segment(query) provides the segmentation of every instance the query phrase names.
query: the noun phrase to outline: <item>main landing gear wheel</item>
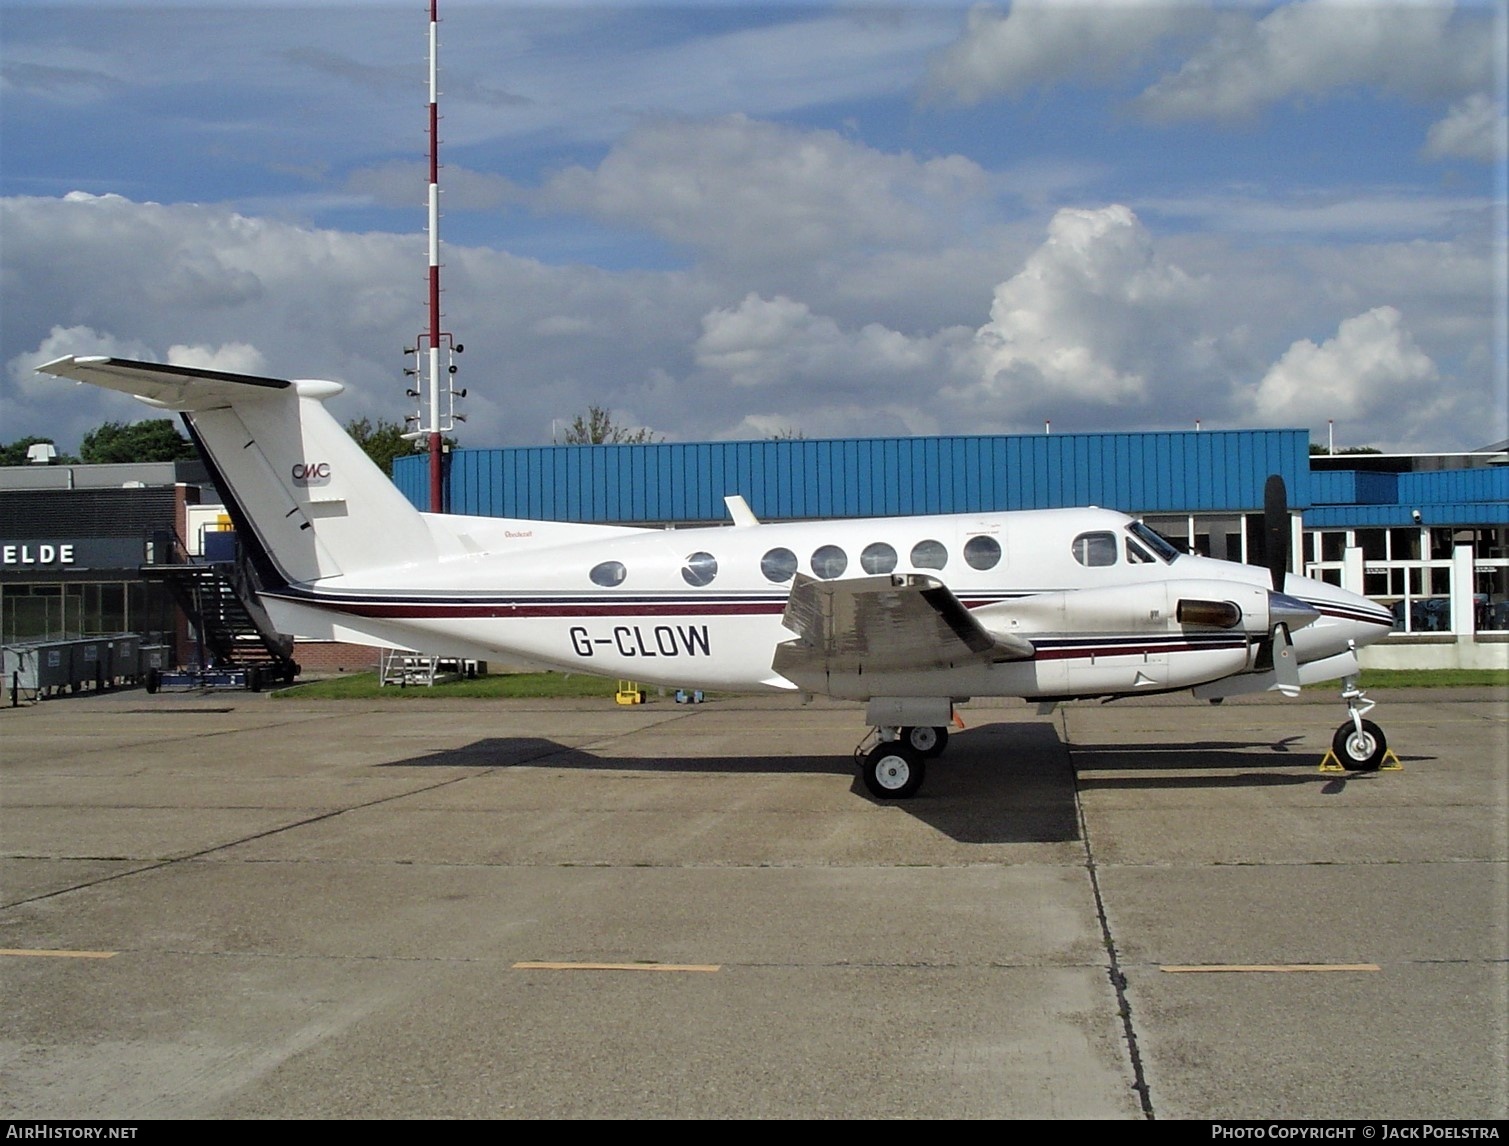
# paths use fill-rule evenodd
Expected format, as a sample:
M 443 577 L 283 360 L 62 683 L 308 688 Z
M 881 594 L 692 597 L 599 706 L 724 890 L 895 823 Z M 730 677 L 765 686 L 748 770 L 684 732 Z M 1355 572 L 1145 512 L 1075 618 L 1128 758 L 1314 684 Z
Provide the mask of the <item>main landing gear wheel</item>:
M 901 729 L 901 739 L 908 744 L 925 758 L 932 758 L 942 753 L 947 744 L 949 731 L 946 726 L 914 726 Z
M 1333 738 L 1332 749 L 1339 761 L 1351 770 L 1361 772 L 1372 772 L 1380 769 L 1388 747 L 1383 731 L 1376 723 L 1365 719 L 1360 721 L 1361 730 L 1350 720 L 1343 723 L 1337 730 Z
M 924 780 L 925 766 L 922 754 L 902 740 L 882 742 L 866 754 L 862 767 L 862 773 L 866 786 L 872 795 L 881 800 L 908 799 L 917 792 Z

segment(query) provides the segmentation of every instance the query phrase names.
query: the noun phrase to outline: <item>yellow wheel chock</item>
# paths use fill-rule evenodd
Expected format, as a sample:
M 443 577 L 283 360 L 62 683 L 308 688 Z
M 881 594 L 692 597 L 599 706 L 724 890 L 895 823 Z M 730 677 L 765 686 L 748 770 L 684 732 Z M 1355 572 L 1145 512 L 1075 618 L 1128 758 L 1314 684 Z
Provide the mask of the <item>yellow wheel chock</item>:
M 1343 773 L 1357 770 L 1346 768 L 1332 750 L 1328 749 L 1319 766 L 1319 771 L 1325 773 Z M 1398 771 L 1403 770 L 1403 763 L 1392 748 L 1386 748 L 1383 760 L 1377 771 Z

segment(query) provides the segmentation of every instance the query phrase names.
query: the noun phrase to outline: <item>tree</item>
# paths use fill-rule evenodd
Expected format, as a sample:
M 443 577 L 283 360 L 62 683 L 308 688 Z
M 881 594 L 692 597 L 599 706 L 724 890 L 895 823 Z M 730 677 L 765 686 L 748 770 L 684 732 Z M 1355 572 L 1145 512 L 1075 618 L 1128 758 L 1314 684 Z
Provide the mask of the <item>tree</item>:
M 782 427 L 769 435 L 769 440 L 805 440 L 806 434 L 799 429 L 792 427 Z
M 618 423 L 614 418 L 611 410 L 592 404 L 585 415 L 578 415 L 564 434 L 564 444 L 571 445 L 598 444 L 631 444 L 652 443 L 662 441 L 662 437 L 647 428 L 630 429 Z
M 194 459 L 197 455 L 194 445 L 179 432 L 171 419 L 150 419 L 133 423 L 107 422 L 86 433 L 80 444 L 80 458 L 87 464 L 165 462 Z
M 415 452 L 414 442 L 403 439 L 404 425 L 379 418 L 375 426 L 370 419 L 364 417 L 347 422 L 345 429 L 352 438 L 383 471 L 388 477 L 392 476 L 394 462 L 398 458 Z
M 427 437 L 412 441 L 404 439 L 405 427 L 399 423 L 380 418 L 375 424 L 369 419 L 364 417 L 347 422 L 345 429 L 352 438 L 383 471 L 386 476 L 392 477 L 394 463 L 397 459 L 417 452 L 428 453 Z M 454 449 L 457 443 L 453 437 L 447 436 L 442 439 L 445 446 Z
M 0 466 L 18 466 L 31 464 L 28 455 L 29 446 L 42 443 L 55 444 L 52 438 L 31 435 L 24 437 L 12 443 L 0 445 Z M 76 463 L 78 459 L 59 451 L 54 459 L 55 464 L 65 464 Z
M 1380 449 L 1369 446 L 1357 446 L 1355 447 L 1343 447 L 1335 451 L 1335 456 L 1350 455 L 1376 455 L 1381 453 Z M 1325 456 L 1331 453 L 1326 446 L 1312 442 L 1309 448 L 1310 455 L 1314 456 L 1318 455 Z

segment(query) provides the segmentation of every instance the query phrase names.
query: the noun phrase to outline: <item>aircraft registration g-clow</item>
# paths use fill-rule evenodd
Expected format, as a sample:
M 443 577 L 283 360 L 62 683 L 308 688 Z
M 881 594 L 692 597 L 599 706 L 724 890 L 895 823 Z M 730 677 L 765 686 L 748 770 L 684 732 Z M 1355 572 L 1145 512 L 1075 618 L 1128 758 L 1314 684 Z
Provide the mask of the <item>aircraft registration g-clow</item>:
M 1271 690 L 1292 695 L 1305 683 L 1341 678 L 1349 714 L 1332 741 L 1337 756 L 1356 771 L 1380 767 L 1386 743 L 1357 684 L 1357 650 L 1391 630 L 1391 613 L 1361 596 L 1288 572 L 1293 527 L 1280 478 L 1270 478 L 1265 506 L 1269 569 L 1184 554 L 1137 519 L 1097 508 L 761 524 L 739 495 L 727 498 L 733 525 L 669 530 L 421 513 L 408 503 L 323 406 L 343 386 L 331 381 L 270 379 L 102 357 L 69 356 L 40 367 L 46 373 L 132 394 L 156 408 L 179 411 L 213 473 L 261 581 L 262 602 L 281 633 L 431 653 L 495 659 L 665 685 L 816 694 L 866 703 L 871 734 L 856 752 L 867 787 L 879 799 L 909 798 L 922 784 L 926 761 L 943 750 L 956 703 L 975 696 L 1016 696 L 1044 702 L 1192 690 L 1207 699 Z

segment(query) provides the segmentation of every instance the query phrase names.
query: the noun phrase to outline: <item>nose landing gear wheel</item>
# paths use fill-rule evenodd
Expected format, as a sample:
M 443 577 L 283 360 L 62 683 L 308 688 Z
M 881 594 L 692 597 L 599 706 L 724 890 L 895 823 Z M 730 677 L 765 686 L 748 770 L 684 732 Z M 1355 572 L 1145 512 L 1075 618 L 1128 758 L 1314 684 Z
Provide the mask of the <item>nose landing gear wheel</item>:
M 1333 738 L 1332 747 L 1333 752 L 1343 765 L 1354 771 L 1365 772 L 1377 771 L 1381 766 L 1387 750 L 1386 739 L 1380 727 L 1370 720 L 1362 720 L 1360 733 L 1352 721 L 1344 722 L 1337 730 Z
M 925 767 L 922 755 L 904 741 L 898 740 L 880 743 L 866 755 L 862 767 L 862 773 L 866 786 L 872 795 L 881 800 L 906 799 L 915 794 L 923 782 Z

